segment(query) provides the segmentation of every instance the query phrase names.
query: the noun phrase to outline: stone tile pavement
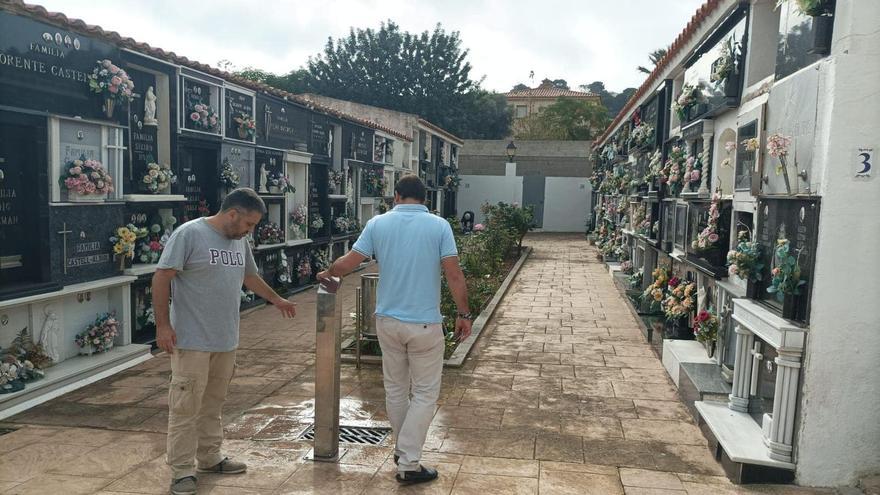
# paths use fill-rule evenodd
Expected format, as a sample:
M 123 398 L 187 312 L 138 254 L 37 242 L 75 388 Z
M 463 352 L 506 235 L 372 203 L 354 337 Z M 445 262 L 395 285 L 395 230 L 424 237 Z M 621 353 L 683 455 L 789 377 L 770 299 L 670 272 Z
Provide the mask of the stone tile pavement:
M 315 464 L 301 459 L 311 445 L 296 438 L 313 417 L 315 291 L 297 294 L 299 316 L 293 321 L 283 321 L 270 306 L 243 316 L 238 368 L 225 409 L 228 453 L 249 463 L 249 473 L 236 476 L 201 476 L 199 494 L 383 494 L 394 493 L 469 494 L 583 494 L 672 495 L 827 492 L 788 486 L 733 486 L 707 450 L 706 442 L 681 403 L 659 360 L 654 356 L 607 273 L 581 235 L 531 235 L 526 242 L 535 249 L 463 368 L 445 371 L 441 397 L 429 434 L 424 462 L 438 467 L 440 480 L 421 487 L 400 488 L 395 480 L 390 446 L 348 446 L 339 464 Z M 18 430 L 0 437 L 0 494 L 167 493 L 169 474 L 164 458 L 169 359 L 161 355 L 135 368 L 66 395 L 10 419 L 5 425 Z M 380 368 L 342 366 L 342 423 L 369 424 L 386 421 Z M 354 309 L 354 280 L 341 288 L 345 314 Z

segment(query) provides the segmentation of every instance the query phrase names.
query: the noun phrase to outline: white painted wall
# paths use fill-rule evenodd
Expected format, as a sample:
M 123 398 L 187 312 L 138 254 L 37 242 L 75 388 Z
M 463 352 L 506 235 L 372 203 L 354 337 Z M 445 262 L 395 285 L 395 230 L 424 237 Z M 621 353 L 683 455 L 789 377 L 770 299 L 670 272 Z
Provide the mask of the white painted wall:
M 542 231 L 547 232 L 585 232 L 585 222 L 589 215 L 590 185 L 587 178 L 545 177 L 545 196 L 543 226 Z
M 481 205 L 485 203 L 495 204 L 499 202 L 512 203 L 522 203 L 522 187 L 523 183 L 522 176 L 515 176 L 516 164 L 509 162 L 505 176 L 471 175 L 462 175 L 457 197 L 457 207 L 459 218 L 466 211 L 471 211 L 475 213 L 475 223 L 480 223 L 485 220 L 480 209 Z
M 880 352 L 880 308 L 876 301 L 880 290 L 880 229 L 876 215 L 880 208 L 880 119 L 876 104 L 880 78 L 880 33 L 876 26 L 880 13 L 880 3 L 857 0 L 837 0 L 832 56 L 822 63 L 816 136 L 829 136 L 815 147 L 813 172 L 821 182 L 822 196 L 810 325 L 802 381 L 801 421 L 798 434 L 797 480 L 800 484 L 822 486 L 852 484 L 865 474 L 880 472 L 880 380 L 877 369 Z M 871 179 L 854 180 L 856 151 L 860 147 L 874 147 L 874 175 Z

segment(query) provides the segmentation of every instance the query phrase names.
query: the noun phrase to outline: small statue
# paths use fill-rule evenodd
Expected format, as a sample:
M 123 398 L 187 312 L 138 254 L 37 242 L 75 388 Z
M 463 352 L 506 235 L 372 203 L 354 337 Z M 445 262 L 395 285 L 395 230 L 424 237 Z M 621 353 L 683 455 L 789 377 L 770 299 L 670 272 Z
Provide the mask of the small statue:
M 156 104 L 157 98 L 154 93 L 153 87 L 151 85 L 147 90 L 144 99 L 144 114 L 143 123 L 144 125 L 157 126 L 158 122 L 155 117 L 156 115 Z
M 266 171 L 265 163 L 260 165 L 260 171 L 259 186 L 258 193 L 268 193 L 267 187 L 267 183 L 268 171 Z
M 466 211 L 463 215 L 460 222 L 462 227 L 462 232 L 468 233 L 473 231 L 474 223 L 474 213 L 470 211 Z
M 45 353 L 53 362 L 58 363 L 60 359 L 59 339 L 60 327 L 57 316 L 51 306 L 46 306 L 43 311 L 46 318 L 40 335 L 39 342 Z
M 330 127 L 327 134 L 327 156 L 332 156 L 333 152 L 333 127 Z

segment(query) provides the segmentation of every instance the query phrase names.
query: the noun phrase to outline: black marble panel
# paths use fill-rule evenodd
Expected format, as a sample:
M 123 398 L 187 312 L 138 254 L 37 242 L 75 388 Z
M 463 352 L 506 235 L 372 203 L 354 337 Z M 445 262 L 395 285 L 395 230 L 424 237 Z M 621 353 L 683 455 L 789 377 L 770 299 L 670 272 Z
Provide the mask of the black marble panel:
M 125 204 L 106 204 L 104 205 L 59 206 L 50 208 L 50 262 L 53 280 L 65 285 L 96 280 L 119 274 L 119 262 L 113 259 L 112 246 L 109 239 L 117 228 L 124 225 Z

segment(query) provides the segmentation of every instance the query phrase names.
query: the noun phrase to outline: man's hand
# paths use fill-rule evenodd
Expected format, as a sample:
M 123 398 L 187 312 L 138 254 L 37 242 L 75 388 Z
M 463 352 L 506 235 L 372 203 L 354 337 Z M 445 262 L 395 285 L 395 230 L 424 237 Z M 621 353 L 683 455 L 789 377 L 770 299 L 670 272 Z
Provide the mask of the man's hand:
M 472 329 L 472 321 L 468 319 L 456 318 L 455 328 L 454 335 L 455 340 L 460 343 L 467 339 L 471 335 Z
M 330 279 L 332 276 L 329 270 L 325 270 L 320 272 L 316 275 L 316 278 L 319 282 L 322 281 Z
M 176 334 L 173 328 L 169 325 L 157 325 L 157 344 L 159 348 L 172 355 L 176 344 Z
M 280 297 L 271 303 L 276 306 L 285 318 L 293 318 L 296 314 L 296 303 L 290 301 L 286 299 Z

